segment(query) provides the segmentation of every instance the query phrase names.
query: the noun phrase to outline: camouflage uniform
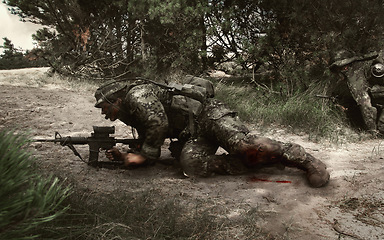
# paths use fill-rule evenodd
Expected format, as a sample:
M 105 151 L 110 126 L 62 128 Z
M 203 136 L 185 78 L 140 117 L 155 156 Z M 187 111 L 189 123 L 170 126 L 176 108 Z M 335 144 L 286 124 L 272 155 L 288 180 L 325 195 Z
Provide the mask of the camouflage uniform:
M 281 163 L 285 165 L 299 168 L 307 171 L 310 184 L 315 187 L 321 187 L 329 181 L 329 175 L 324 164 L 310 155 L 299 145 L 290 143 L 286 144 L 266 138 L 259 137 L 250 133 L 249 129 L 241 122 L 236 113 L 227 108 L 224 104 L 213 98 L 208 98 L 202 103 L 183 96 L 176 96 L 168 90 L 152 84 L 140 83 L 142 84 L 133 83 L 125 89 L 126 93 L 122 113 L 119 119 L 125 123 L 136 128 L 143 143 L 140 153 L 150 161 L 156 160 L 160 155 L 160 150 L 165 138 L 177 139 L 181 151 L 170 149 L 179 160 L 185 174 L 189 176 L 209 176 L 215 174 L 234 174 L 243 173 L 249 169 L 263 165 Z M 229 154 L 219 155 L 215 154 L 219 146 L 226 150 Z M 192 104 L 187 103 L 191 101 L 196 101 Z M 183 104 L 187 107 L 182 108 Z M 175 104 L 178 101 L 182 103 Z
M 365 126 L 368 130 L 374 132 L 378 131 L 384 134 L 384 116 L 382 111 L 384 102 L 384 63 L 383 52 L 378 52 L 380 53 L 375 52 L 358 57 L 346 58 L 337 59 L 330 67 L 332 71 L 340 74 L 345 78 L 351 95 L 358 107 Z

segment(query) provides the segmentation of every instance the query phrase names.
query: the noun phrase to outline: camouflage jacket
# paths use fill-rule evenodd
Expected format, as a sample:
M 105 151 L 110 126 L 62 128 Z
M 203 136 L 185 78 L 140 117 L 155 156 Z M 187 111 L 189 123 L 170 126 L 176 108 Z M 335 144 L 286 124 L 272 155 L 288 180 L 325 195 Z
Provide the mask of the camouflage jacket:
M 157 159 L 160 155 L 161 147 L 164 142 L 165 138 L 175 138 L 184 141 L 191 137 L 192 133 L 196 127 L 196 119 L 200 114 L 206 102 L 181 95 L 155 84 L 141 82 L 130 84 L 123 100 L 123 107 L 119 119 L 126 124 L 135 128 L 139 132 L 139 137 L 143 142 L 140 153 L 148 159 L 152 160 Z M 205 97 L 211 97 L 210 94 Z
M 162 146 L 166 138 L 175 138 L 184 143 L 191 138 L 200 135 L 208 135 L 211 130 L 204 128 L 208 121 L 215 121 L 227 115 L 236 115 L 236 113 L 222 106 L 223 105 L 213 98 L 213 89 L 209 90 L 207 95 L 204 101 L 198 101 L 192 98 L 177 94 L 154 84 L 148 83 L 144 84 L 134 84 L 129 87 L 123 101 L 123 108 L 119 118 L 124 123 L 135 128 L 139 132 L 139 137 L 143 142 L 139 153 L 151 161 L 157 159 L 160 155 Z M 223 139 L 234 133 L 223 132 Z M 233 130 L 237 132 L 238 128 Z

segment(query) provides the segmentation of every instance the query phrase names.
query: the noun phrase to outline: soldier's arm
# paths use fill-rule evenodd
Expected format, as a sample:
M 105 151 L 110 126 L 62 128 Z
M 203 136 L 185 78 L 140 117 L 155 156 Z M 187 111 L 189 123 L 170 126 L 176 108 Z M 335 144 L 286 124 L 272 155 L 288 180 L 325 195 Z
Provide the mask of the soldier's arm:
M 135 87 L 129 91 L 126 97 L 126 100 L 129 104 L 130 111 L 132 112 L 132 116 L 136 118 L 135 121 L 141 123 L 146 132 L 144 137 L 144 141 L 141 147 L 140 155 L 144 156 L 147 159 L 154 160 L 160 157 L 161 147 L 166 137 L 168 129 L 168 119 L 163 106 L 151 87 L 151 85 L 140 85 Z

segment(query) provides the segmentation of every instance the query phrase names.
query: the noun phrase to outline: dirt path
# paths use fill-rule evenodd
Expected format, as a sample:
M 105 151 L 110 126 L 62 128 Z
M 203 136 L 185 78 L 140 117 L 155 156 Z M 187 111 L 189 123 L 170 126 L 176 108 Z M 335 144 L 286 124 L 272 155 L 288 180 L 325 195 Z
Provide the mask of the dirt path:
M 33 145 L 38 156 L 45 160 L 44 168 L 58 169 L 78 184 L 92 192 L 132 191 L 138 188 L 156 188 L 171 196 L 180 195 L 191 201 L 198 199 L 211 201 L 227 209 L 226 217 L 235 222 L 252 207 L 256 207 L 263 218 L 255 219 L 255 226 L 260 226 L 278 239 L 384 239 L 384 148 L 382 139 L 377 139 L 339 145 L 319 144 L 308 141 L 308 136 L 300 136 L 288 134 L 282 130 L 270 132 L 267 136 L 281 141 L 292 141 L 300 144 L 316 157 L 321 159 L 327 164 L 331 174 L 330 184 L 320 189 L 310 188 L 306 182 L 304 173 L 296 169 L 279 170 L 275 168 L 265 168 L 251 174 L 238 176 L 218 176 L 206 179 L 185 179 L 176 165 L 158 164 L 153 167 L 130 170 L 95 169 L 88 166 L 73 155 L 71 151 L 58 145 L 37 143 Z M 93 89 L 90 87 L 66 88 L 45 79 L 44 69 L 29 69 L 25 70 L 0 71 L 0 129 L 11 128 L 30 131 L 33 137 L 53 138 L 54 131 L 58 131 L 63 135 L 89 136 L 93 126 L 116 126 L 116 136 L 120 138 L 130 137 L 130 129 L 123 124 L 106 121 L 94 107 Z M 77 148 L 82 156 L 87 159 L 88 148 L 81 146 Z M 169 159 L 169 152 L 164 148 L 163 159 Z

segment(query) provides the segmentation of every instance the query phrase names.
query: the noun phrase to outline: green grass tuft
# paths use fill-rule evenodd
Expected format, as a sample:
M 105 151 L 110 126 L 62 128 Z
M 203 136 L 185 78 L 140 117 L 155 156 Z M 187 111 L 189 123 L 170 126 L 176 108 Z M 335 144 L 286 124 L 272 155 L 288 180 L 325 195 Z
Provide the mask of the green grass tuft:
M 83 189 L 75 188 L 75 192 L 70 198 L 71 209 L 65 214 L 48 225 L 44 225 L 39 232 L 44 233 L 40 239 L 53 239 L 60 235 L 64 239 L 80 239 L 84 240 L 103 239 L 205 239 L 227 239 L 241 232 L 251 239 L 265 239 L 259 227 L 254 225 L 254 218 L 259 218 L 259 213 L 255 212 L 248 216 L 246 221 L 232 221 L 225 216 L 229 210 L 219 204 L 206 200 L 185 198 L 178 195 L 170 196 L 163 193 L 161 189 L 144 189 L 134 192 L 115 192 L 107 194 L 96 194 L 90 193 Z
M 39 226 L 56 218 L 67 209 L 61 204 L 70 194 L 70 188 L 62 186 L 58 179 L 51 177 L 45 178 L 39 175 L 33 165 L 33 157 L 25 150 L 25 146 L 29 144 L 26 136 L 15 134 L 13 132 L 1 131 L 0 134 L 0 239 L 33 239 L 39 236 L 32 232 Z
M 313 91 L 298 92 L 287 97 L 275 92 L 258 89 L 251 85 L 226 84 L 220 81 L 216 85 L 216 97 L 226 103 L 229 107 L 238 111 L 240 118 L 247 122 L 256 124 L 261 128 L 270 128 L 277 126 L 284 128 L 296 133 L 303 132 L 309 134 L 314 140 L 325 139 L 329 139 L 334 142 L 338 140 L 342 130 L 343 126 L 349 127 L 342 111 L 329 100 L 316 97 Z

